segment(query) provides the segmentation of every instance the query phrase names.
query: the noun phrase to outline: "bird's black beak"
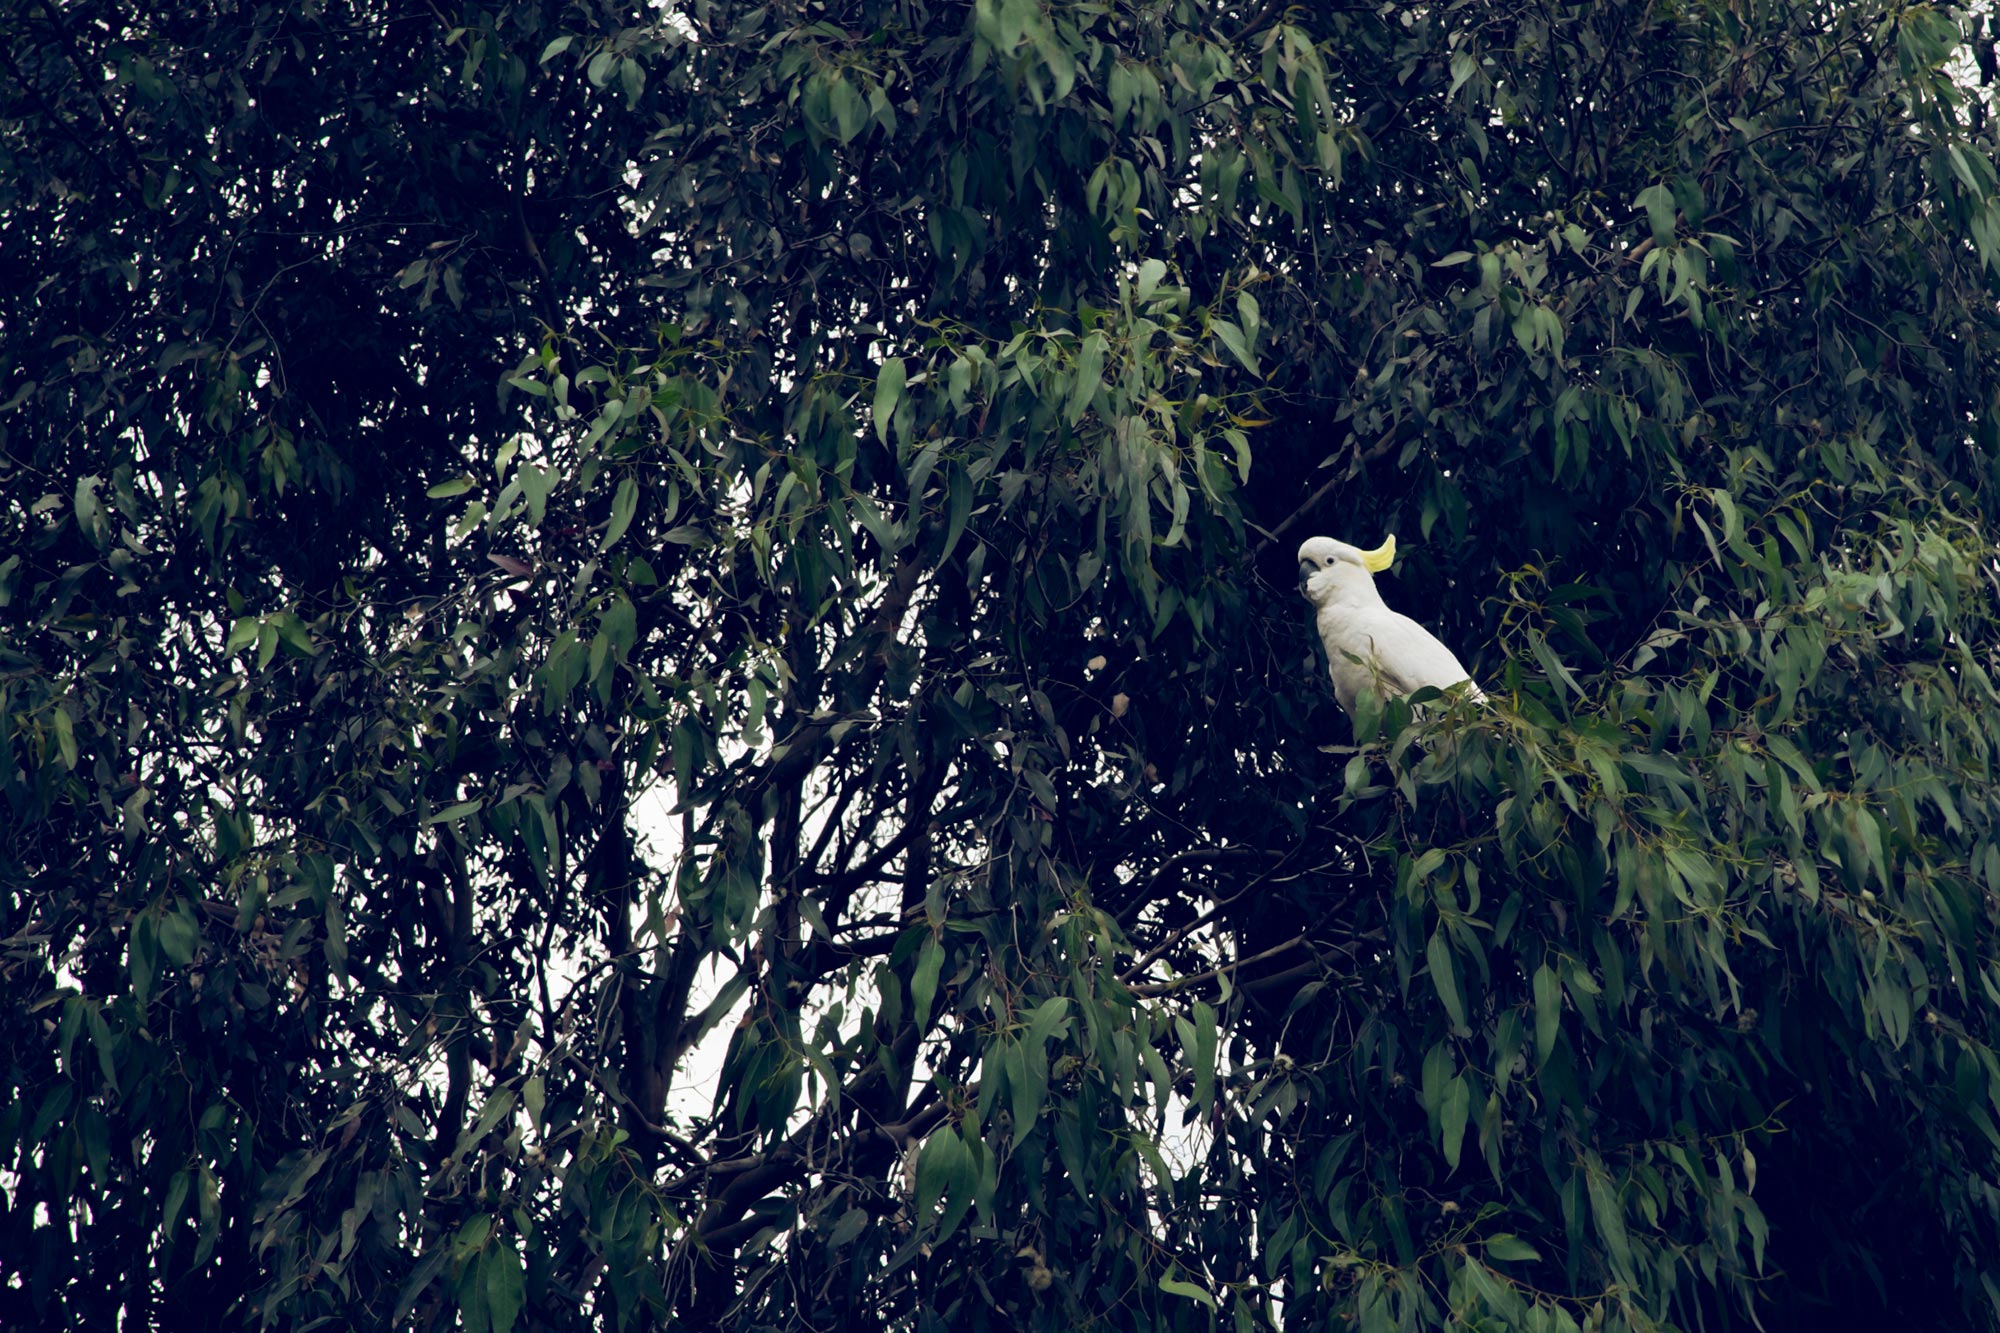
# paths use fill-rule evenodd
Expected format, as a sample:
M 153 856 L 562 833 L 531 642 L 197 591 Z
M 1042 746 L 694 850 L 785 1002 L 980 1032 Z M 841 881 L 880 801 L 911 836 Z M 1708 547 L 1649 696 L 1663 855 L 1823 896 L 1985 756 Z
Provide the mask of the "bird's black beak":
M 1317 571 L 1310 561 L 1301 561 L 1298 566 L 1299 572 L 1298 583 L 1301 590 L 1305 588 L 1311 575 Z

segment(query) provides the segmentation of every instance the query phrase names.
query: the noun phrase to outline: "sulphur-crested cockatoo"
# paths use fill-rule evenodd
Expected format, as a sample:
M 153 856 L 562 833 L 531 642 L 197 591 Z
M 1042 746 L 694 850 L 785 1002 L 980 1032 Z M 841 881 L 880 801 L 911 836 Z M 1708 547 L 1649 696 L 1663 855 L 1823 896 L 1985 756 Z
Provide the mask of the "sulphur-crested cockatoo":
M 1335 695 L 1344 712 L 1353 717 L 1359 693 L 1368 689 L 1383 697 L 1407 694 L 1427 686 L 1446 688 L 1468 681 L 1470 676 L 1452 652 L 1416 621 L 1388 607 L 1374 585 L 1373 574 L 1387 569 L 1394 559 L 1395 541 L 1392 534 L 1379 548 L 1367 551 L 1324 536 L 1305 540 L 1298 552 L 1300 588 L 1317 612 L 1317 628 L 1327 652 Z M 1474 699 L 1485 698 L 1476 683 L 1468 691 Z

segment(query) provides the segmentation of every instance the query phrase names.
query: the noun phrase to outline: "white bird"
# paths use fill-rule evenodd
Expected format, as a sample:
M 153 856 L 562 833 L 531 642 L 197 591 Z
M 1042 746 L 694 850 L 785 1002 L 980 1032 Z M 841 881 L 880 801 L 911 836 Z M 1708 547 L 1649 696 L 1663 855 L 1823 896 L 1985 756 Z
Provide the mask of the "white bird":
M 1300 590 L 1316 609 L 1317 627 L 1327 652 L 1335 694 L 1343 711 L 1353 718 L 1358 695 L 1365 689 L 1384 696 L 1404 695 L 1425 687 L 1447 688 L 1469 681 L 1469 674 L 1451 651 L 1415 620 L 1389 608 L 1374 585 L 1373 574 L 1387 569 L 1393 561 L 1396 541 L 1391 534 L 1381 547 L 1368 551 L 1324 536 L 1306 540 L 1298 551 Z M 1486 697 L 1474 683 L 1467 692 L 1477 701 Z

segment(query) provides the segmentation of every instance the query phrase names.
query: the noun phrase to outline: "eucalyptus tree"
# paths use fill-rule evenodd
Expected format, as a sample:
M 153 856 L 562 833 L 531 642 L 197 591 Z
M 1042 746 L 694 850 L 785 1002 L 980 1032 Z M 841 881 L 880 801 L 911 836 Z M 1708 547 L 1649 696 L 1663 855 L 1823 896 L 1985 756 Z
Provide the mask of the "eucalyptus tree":
M 1891 1319 L 2000 1324 L 1995 546 L 2000 264 L 1988 17 L 1905 3 L 1281 4 L 1014 0 L 466 7 L 5 0 L 0 55 L 0 627 L 0 1190 L 0 1321 L 12 1326 L 827 1327 L 1697 1329 Z M 1391 600 L 1455 647 L 1488 698 L 1333 701 L 1291 552 L 1314 534 L 1367 545 L 1400 536 Z

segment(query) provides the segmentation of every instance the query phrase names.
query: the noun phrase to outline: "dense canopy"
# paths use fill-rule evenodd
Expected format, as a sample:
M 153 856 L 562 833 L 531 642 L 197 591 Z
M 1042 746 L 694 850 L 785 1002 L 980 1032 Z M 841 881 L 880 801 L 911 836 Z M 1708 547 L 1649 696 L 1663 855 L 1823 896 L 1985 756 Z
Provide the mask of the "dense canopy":
M 1259 0 L 827 0 L 666 4 L 0 0 L 0 1324 L 10 1328 L 1435 1329 L 2000 1328 L 2000 601 L 2000 224 L 1990 15 L 1891 0 L 1383 0 L 1288 7 Z M 1315 533 L 1369 546 L 1394 532 L 1387 598 L 1450 644 L 1490 698 L 1335 706 L 1293 555 Z

